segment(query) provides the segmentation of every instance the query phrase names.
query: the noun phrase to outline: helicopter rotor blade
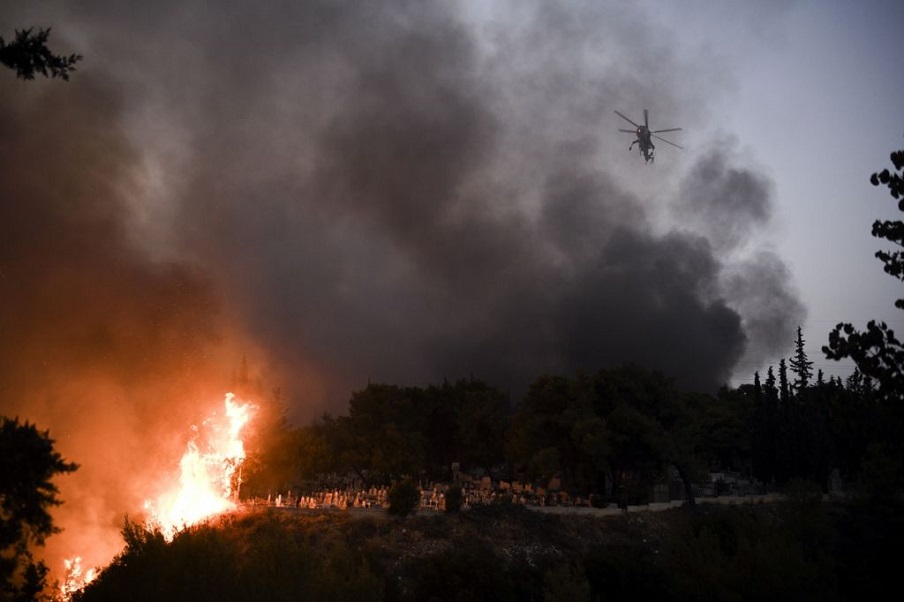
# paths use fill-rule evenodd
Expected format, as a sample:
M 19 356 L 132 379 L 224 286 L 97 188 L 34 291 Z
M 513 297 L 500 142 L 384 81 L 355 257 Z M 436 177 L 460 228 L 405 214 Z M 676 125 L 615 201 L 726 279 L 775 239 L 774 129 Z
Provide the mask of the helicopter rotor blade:
M 644 124 L 648 131 L 649 130 L 648 115 L 648 111 L 649 110 L 645 109 L 643 110 L 644 116 Z
M 662 133 L 667 132 L 680 131 L 683 129 L 681 128 L 672 128 L 668 129 L 665 129 L 653 131 L 651 131 L 651 134 Z
M 683 147 L 678 145 L 663 138 L 654 134 L 651 136 L 661 141 L 683 150 Z
M 627 133 L 636 134 L 636 130 L 632 130 L 622 129 L 620 127 L 618 131 Z
M 623 114 L 616 110 L 617 111 L 614 111 L 617 115 L 621 117 L 636 127 L 641 127 Z

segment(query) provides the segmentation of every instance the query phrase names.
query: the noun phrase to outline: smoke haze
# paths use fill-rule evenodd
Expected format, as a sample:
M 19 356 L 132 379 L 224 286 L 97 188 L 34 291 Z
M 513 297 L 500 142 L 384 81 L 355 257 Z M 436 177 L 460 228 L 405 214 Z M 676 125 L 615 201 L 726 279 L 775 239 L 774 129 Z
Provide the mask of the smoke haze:
M 13 72 L 0 73 L 0 212 L 7 231 L 0 240 L 1 410 L 50 428 L 65 456 L 83 467 L 63 485 L 63 522 L 69 548 L 102 540 L 114 552 L 122 514 L 135 511 L 165 454 L 177 448 L 186 427 L 220 402 L 243 356 L 266 387 L 279 387 L 296 423 L 326 412 L 343 413 L 350 394 L 370 381 L 420 385 L 473 374 L 518 396 L 535 376 L 635 361 L 664 371 L 685 387 L 710 391 L 727 382 L 738 362 L 754 348 L 757 361 L 785 351 L 804 312 L 782 261 L 757 241 L 770 224 L 771 182 L 719 140 L 699 156 L 661 148 L 655 168 L 625 150 L 630 141 L 612 110 L 650 115 L 690 129 L 705 121 L 706 64 L 679 63 L 668 51 L 667 37 L 621 3 L 562 3 L 337 2 L 162 2 L 144 7 L 97 1 L 11 8 L 0 19 L 3 35 L 15 27 L 52 26 L 51 47 L 85 55 L 71 81 L 16 82 Z M 665 228 L 658 219 L 665 206 L 673 208 Z

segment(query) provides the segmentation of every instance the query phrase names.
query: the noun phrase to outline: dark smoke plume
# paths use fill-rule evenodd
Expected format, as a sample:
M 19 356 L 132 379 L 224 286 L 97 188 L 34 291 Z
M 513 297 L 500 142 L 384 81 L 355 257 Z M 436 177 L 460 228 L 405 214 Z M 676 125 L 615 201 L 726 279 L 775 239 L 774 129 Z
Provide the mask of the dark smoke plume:
M 94 0 L 15 8 L 0 21 L 5 30 L 50 18 L 62 53 L 66 42 L 86 58 L 71 83 L 20 83 L 0 73 L 0 214 L 7 232 L 0 239 L 1 413 L 20 415 L 50 429 L 67 458 L 83 465 L 63 492 L 70 549 L 103 538 L 114 552 L 121 516 L 144 498 L 187 425 L 207 413 L 198 406 L 219 402 L 244 355 L 268 387 L 280 387 L 295 422 L 345 410 L 350 393 L 372 380 L 413 385 L 473 375 L 519 395 L 536 376 L 634 361 L 663 370 L 685 387 L 711 391 L 726 381 L 752 341 L 766 355 L 791 340 L 788 318 L 802 312 L 783 262 L 757 246 L 757 233 L 768 226 L 771 186 L 720 142 L 688 168 L 678 152 L 650 169 L 631 153 L 612 109 L 663 116 L 689 129 L 705 115 L 707 64 L 678 63 L 670 51 L 667 34 L 621 3 L 310 2 L 171 1 L 145 5 Z M 682 208 L 665 228 L 652 215 L 670 200 Z
M 341 410 L 347 392 L 370 379 L 421 383 L 473 373 L 518 393 L 538 374 L 636 359 L 674 374 L 684 386 L 713 389 L 727 380 L 747 341 L 739 314 L 717 293 L 721 267 L 706 241 L 676 231 L 663 236 L 652 231 L 643 202 L 614 175 L 599 135 L 587 128 L 609 106 L 622 106 L 627 91 L 663 102 L 675 93 L 615 67 L 582 63 L 581 50 L 588 39 L 654 76 L 649 81 L 668 81 L 668 58 L 644 34 L 631 40 L 650 44 L 650 53 L 627 51 L 594 28 L 616 29 L 607 19 L 634 26 L 631 15 L 588 7 L 572 12 L 547 4 L 508 23 L 490 22 L 481 34 L 438 4 L 399 4 L 392 10 L 289 13 L 300 24 L 330 18 L 337 36 L 328 42 L 320 35 L 288 43 L 280 60 L 262 52 L 250 91 L 230 63 L 205 63 L 197 113 L 212 117 L 194 125 L 198 165 L 179 205 L 182 245 L 226 287 L 266 349 L 275 350 L 289 379 L 295 365 L 319 375 L 328 407 Z M 309 77 L 268 82 L 260 77 L 290 62 L 292 56 Z M 274 117 L 269 111 L 279 88 L 293 91 L 297 105 Z M 481 52 L 484 43 L 499 46 L 494 53 Z

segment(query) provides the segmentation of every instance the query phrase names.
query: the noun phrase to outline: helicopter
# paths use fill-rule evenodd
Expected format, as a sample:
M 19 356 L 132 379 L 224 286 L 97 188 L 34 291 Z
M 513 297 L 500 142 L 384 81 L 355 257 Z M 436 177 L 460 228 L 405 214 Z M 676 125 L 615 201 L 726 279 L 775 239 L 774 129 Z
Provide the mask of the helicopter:
M 640 153 L 644 158 L 646 163 L 654 162 L 654 153 L 655 147 L 651 138 L 655 138 L 680 149 L 684 148 L 655 134 L 667 132 L 680 131 L 682 128 L 674 128 L 652 131 L 649 129 L 648 116 L 648 109 L 643 109 L 644 125 L 639 125 L 617 110 L 614 112 L 619 116 L 635 126 L 636 130 L 619 129 L 620 132 L 633 133 L 638 137 L 629 145 L 629 150 L 632 150 L 634 145 L 638 144 Z

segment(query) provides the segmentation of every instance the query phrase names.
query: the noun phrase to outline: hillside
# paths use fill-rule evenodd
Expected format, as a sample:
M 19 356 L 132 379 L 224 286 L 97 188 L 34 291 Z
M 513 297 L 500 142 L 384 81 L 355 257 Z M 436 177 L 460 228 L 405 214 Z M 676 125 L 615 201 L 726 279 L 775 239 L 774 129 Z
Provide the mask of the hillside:
M 736 507 L 706 506 L 691 512 L 682 509 L 603 517 L 545 514 L 508 506 L 485 507 L 451 515 L 439 514 L 417 515 L 402 519 L 337 512 L 313 514 L 269 510 L 235 514 L 181 533 L 168 545 L 161 536 L 126 525 L 127 548 L 77 600 L 300 600 L 587 600 L 623 598 L 672 600 L 845 599 L 879 590 L 892 573 L 884 570 L 896 534 L 903 534 L 901 512 L 879 513 L 858 507 L 818 505 L 797 502 Z

